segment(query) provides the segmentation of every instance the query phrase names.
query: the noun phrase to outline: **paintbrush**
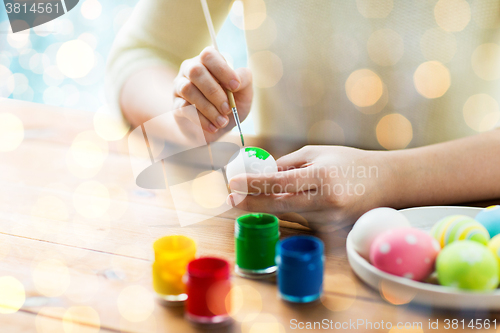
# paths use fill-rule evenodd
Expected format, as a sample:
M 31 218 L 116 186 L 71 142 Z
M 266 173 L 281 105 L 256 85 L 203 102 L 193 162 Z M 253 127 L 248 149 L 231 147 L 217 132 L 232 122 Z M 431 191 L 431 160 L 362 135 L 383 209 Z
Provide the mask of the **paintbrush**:
M 208 6 L 206 0 L 200 0 L 201 2 L 204 14 L 212 41 L 213 47 L 219 52 L 218 46 L 217 45 L 216 36 L 211 17 Z M 244 140 L 241 128 L 241 126 L 238 114 L 234 97 L 233 93 L 229 90 L 226 89 L 226 93 L 229 101 L 229 104 L 232 110 L 235 121 L 239 131 L 242 144 L 244 147 Z

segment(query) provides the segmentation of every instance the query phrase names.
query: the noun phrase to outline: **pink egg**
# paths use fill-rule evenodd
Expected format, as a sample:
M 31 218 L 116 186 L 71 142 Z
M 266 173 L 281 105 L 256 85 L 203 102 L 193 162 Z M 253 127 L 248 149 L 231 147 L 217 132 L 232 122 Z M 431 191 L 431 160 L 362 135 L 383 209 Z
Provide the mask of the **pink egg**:
M 370 262 L 377 268 L 388 273 L 418 281 L 422 281 L 433 272 L 436 258 L 441 248 L 435 239 L 424 231 L 413 228 L 402 228 L 389 230 L 378 235 L 372 244 L 370 251 Z

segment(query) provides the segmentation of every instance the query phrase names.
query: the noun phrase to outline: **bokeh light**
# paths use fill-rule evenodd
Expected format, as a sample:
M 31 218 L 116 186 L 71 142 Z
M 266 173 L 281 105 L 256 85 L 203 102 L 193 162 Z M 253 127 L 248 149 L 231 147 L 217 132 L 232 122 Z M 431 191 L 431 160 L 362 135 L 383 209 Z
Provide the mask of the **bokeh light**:
M 376 103 L 382 95 L 383 91 L 383 85 L 382 81 L 378 75 L 369 69 L 359 69 L 350 74 L 345 84 L 346 93 L 350 101 L 355 105 L 361 107 L 367 107 Z
M 237 27 L 241 29 L 247 30 L 251 30 L 256 29 L 263 23 L 267 16 L 266 11 L 266 5 L 264 0 L 246 0 L 243 2 L 239 0 L 236 0 L 233 5 L 230 12 L 230 18 L 232 23 Z
M 357 8 L 361 15 L 367 18 L 384 18 L 388 16 L 391 12 L 393 8 L 393 0 L 356 0 Z
M 261 51 L 254 53 L 250 56 L 250 63 L 253 70 L 253 77 L 254 83 L 257 87 L 262 88 L 269 88 L 275 86 L 279 82 L 282 77 L 283 73 L 283 65 L 281 59 L 277 55 L 270 51 Z
M 464 120 L 469 127 L 478 132 L 484 132 L 493 129 L 500 120 L 500 110 L 498 102 L 492 97 L 487 94 L 477 94 L 468 98 L 464 105 L 463 110 Z
M 70 333 L 64 331 L 63 325 L 63 321 L 60 320 L 63 316 L 66 311 L 66 309 L 62 307 L 55 307 L 47 306 L 41 308 L 38 313 L 35 319 L 35 325 L 37 333 Z
M 108 155 L 108 143 L 104 140 L 93 131 L 86 131 L 77 135 L 73 141 L 70 149 L 74 160 L 77 163 L 83 167 L 88 168 L 100 168 Z
M 15 33 L 13 33 L 11 28 L 9 25 L 9 32 L 7 36 L 7 40 L 8 44 L 14 48 L 19 49 L 28 45 L 29 45 L 30 41 L 30 30 L 28 25 L 26 22 L 22 22 L 28 29 Z M 21 22 L 17 21 L 16 22 L 12 24 L 18 24 Z M 18 25 L 21 26 L 23 25 Z
M 413 131 L 411 123 L 407 118 L 400 114 L 395 113 L 384 116 L 378 123 L 376 127 L 376 134 L 379 144 L 386 149 L 390 150 L 406 148 L 413 138 Z
M 77 186 L 73 195 L 73 204 L 77 212 L 84 217 L 91 218 L 95 218 L 102 217 L 106 213 L 110 205 L 109 191 L 103 184 L 97 181 L 86 181 Z
M 89 306 L 70 306 L 64 314 L 63 318 L 63 328 L 66 333 L 98 333 L 100 330 L 100 323 L 101 323 L 99 315 L 95 309 Z M 84 323 L 84 325 L 80 325 L 80 323 Z
M 480 45 L 476 48 L 472 55 L 471 62 L 472 60 L 472 67 L 475 74 L 482 79 L 489 81 L 496 80 L 500 78 L 500 62 L 497 60 L 500 59 L 500 45 L 493 43 L 488 43 Z
M 447 67 L 437 61 L 427 61 L 429 62 L 422 63 L 416 70 L 414 74 L 414 84 L 418 93 L 424 97 L 431 99 L 443 96 L 450 87 L 451 81 L 450 73 Z
M 51 61 L 49 57 L 46 54 L 42 53 L 36 53 L 36 52 L 30 57 L 29 62 L 29 68 L 33 73 L 38 74 L 43 74 L 46 69 L 51 66 Z
M 141 322 L 147 320 L 151 315 L 154 309 L 154 298 L 151 292 L 139 285 L 132 285 L 123 289 L 120 293 L 117 299 L 117 305 L 119 312 L 123 318 L 131 322 Z
M 344 311 L 350 308 L 355 301 L 357 295 L 356 284 L 353 279 L 344 274 L 336 274 L 332 275 L 326 275 L 324 283 L 327 292 L 321 300 L 324 306 L 331 311 L 338 312 Z M 340 296 L 340 294 L 349 295 L 347 296 Z
M 391 66 L 396 64 L 400 60 L 404 53 L 404 43 L 402 38 L 396 31 L 389 29 L 381 29 L 372 33 L 367 42 L 367 48 L 370 58 L 376 63 L 381 66 Z
M 192 196 L 196 203 L 205 208 L 211 209 L 219 207 L 225 203 L 228 193 L 224 178 L 221 171 L 204 171 L 196 176 L 192 183 Z M 210 192 L 210 196 L 206 194 Z
M 226 307 L 230 316 L 237 321 L 242 322 L 248 322 L 256 319 L 258 315 L 262 310 L 262 298 L 258 290 L 248 285 L 234 285 L 231 289 L 226 297 Z
M 390 303 L 395 305 L 399 305 L 406 304 L 412 301 L 416 294 L 416 292 L 409 289 L 405 287 L 386 280 L 382 280 L 379 285 L 379 292 L 383 299 Z
M 0 97 L 2 97 L 6 98 L 10 96 L 14 90 L 15 89 L 14 82 L 8 79 L 12 76 L 12 72 L 6 67 L 2 65 L 0 65 Z
M 10 113 L 2 112 L 0 115 L 0 152 L 6 152 L 15 150 L 22 142 L 24 138 L 24 127 L 22 121 L 16 116 Z M 0 78 L 1 81 L 1 75 Z
M 128 133 L 130 126 L 123 118 L 111 112 L 108 106 L 104 106 L 99 108 L 95 114 L 93 119 L 95 132 L 103 139 L 109 141 L 120 140 Z
M 53 65 L 46 68 L 43 74 L 43 79 L 45 83 L 49 86 L 57 86 L 61 84 L 64 80 L 65 79 L 64 75 L 60 72 L 57 66 Z
M 34 263 L 32 277 L 36 290 L 41 294 L 48 297 L 54 297 L 61 296 L 67 289 L 70 284 L 70 276 L 69 271 L 65 263 L 58 259 L 47 259 Z
M 101 14 L 102 10 L 102 6 L 100 2 L 97 0 L 85 0 L 81 5 L 80 9 L 83 16 L 84 17 L 89 20 L 94 20 L 98 18 Z
M 9 314 L 17 312 L 21 308 L 24 303 L 26 298 L 25 289 L 23 285 L 20 281 L 15 278 L 11 276 L 2 276 L 0 279 L 0 314 Z
M 397 326 L 393 326 L 388 332 L 389 333 L 424 333 L 425 331 L 421 328 L 416 327 L 410 328 L 398 328 Z M 407 324 L 408 326 L 410 325 L 408 324 Z
M 365 114 L 374 114 L 378 113 L 384 109 L 387 104 L 389 100 L 389 97 L 388 90 L 385 84 L 383 84 L 383 89 L 382 94 L 375 104 L 368 106 L 363 106 L 365 107 L 355 105 L 356 109 L 362 113 Z
M 70 78 L 80 78 L 86 76 L 92 69 L 94 65 L 94 53 L 92 49 L 88 44 L 81 40 L 77 39 L 63 43 L 57 53 L 56 59 L 59 70 L 65 75 Z
M 84 41 L 86 43 L 94 50 L 96 49 L 98 42 L 97 36 L 91 33 L 85 32 L 86 33 L 82 33 L 77 39 Z
M 268 313 L 260 313 L 254 320 L 245 322 L 242 323 L 241 328 L 242 333 L 285 333 L 286 331 L 284 326 L 278 321 L 276 317 Z
M 9 82 L 8 81 L 7 85 L 14 86 L 14 89 L 12 93 L 18 95 L 24 93 L 29 87 L 29 81 L 27 77 L 23 74 L 19 73 L 14 73 L 8 78 Z
M 434 8 L 434 14 L 436 22 L 443 30 L 448 31 L 455 32 L 462 31 L 468 24 L 471 18 L 471 10 L 469 5 L 467 1 L 463 0 L 439 0 L 436 4 Z
M 308 143 L 321 144 L 334 144 L 341 145 L 345 143 L 345 138 L 344 131 L 340 125 L 335 122 L 331 120 L 322 120 L 315 123 L 309 128 L 307 136 Z
M 431 28 L 426 31 L 422 36 L 420 42 L 420 46 L 422 53 L 427 60 L 436 60 L 441 62 L 446 63 L 452 60 L 456 53 L 457 49 L 457 43 L 454 33 L 447 32 L 440 28 Z

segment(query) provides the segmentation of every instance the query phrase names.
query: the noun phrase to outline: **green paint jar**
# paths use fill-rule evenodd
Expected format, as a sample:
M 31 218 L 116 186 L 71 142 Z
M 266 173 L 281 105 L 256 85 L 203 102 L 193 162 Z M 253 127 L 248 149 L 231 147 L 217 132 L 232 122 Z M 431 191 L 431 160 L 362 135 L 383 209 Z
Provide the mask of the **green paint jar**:
M 236 219 L 235 228 L 235 251 L 236 255 L 235 270 L 237 274 L 244 277 L 255 278 L 263 277 L 274 274 L 277 268 L 275 261 L 275 248 L 279 238 L 279 221 L 277 217 L 271 214 L 259 213 L 253 213 L 241 216 Z

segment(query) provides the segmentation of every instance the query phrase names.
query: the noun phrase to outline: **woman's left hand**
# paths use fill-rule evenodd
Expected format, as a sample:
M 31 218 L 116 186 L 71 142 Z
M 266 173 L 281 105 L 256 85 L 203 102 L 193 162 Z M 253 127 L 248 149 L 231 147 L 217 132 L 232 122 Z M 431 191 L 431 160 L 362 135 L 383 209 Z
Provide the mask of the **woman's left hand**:
M 273 213 L 286 220 L 292 220 L 316 229 L 327 230 L 334 230 L 353 223 L 364 213 L 373 208 L 391 204 L 391 194 L 395 186 L 394 167 L 389 160 L 392 152 L 378 151 L 368 151 L 340 146 L 307 146 L 277 160 L 279 172 L 270 174 L 244 174 L 233 177 L 229 184 L 231 189 L 240 193 L 233 192 L 227 202 L 240 202 L 235 207 L 248 211 Z M 240 192 L 247 191 L 252 194 L 245 195 Z

